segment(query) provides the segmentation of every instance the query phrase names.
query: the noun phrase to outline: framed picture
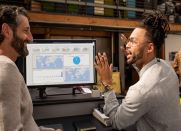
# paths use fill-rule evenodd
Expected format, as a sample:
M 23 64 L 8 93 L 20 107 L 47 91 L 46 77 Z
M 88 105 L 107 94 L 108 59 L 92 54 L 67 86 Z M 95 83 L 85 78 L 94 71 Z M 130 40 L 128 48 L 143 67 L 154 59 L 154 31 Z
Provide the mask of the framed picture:
M 169 61 L 173 61 L 175 57 L 175 54 L 178 52 L 176 51 L 173 51 L 169 52 Z

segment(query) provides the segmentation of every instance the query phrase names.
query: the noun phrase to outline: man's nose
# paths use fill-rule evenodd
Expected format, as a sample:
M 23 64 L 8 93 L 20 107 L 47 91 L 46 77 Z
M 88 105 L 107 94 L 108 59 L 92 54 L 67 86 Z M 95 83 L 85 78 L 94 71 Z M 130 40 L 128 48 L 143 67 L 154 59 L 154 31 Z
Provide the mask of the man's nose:
M 129 48 L 131 45 L 129 40 L 126 45 L 126 48 Z
M 31 32 L 29 32 L 29 34 L 27 36 L 28 41 L 32 42 L 33 41 L 33 37 Z

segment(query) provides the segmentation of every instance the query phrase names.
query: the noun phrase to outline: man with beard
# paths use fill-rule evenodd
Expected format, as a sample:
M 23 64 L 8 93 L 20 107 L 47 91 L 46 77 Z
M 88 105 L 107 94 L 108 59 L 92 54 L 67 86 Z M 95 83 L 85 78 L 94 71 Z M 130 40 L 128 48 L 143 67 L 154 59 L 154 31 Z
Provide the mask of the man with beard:
M 29 18 L 25 9 L 20 7 L 12 6 L 1 6 L 0 9 L 0 131 L 55 131 L 52 128 L 38 127 L 34 120 L 32 116 L 32 109 L 33 111 L 32 101 L 30 95 L 26 86 L 23 78 L 14 62 L 16 61 L 17 57 L 24 57 L 28 55 L 28 52 L 26 44 L 34 39 L 30 31 Z
M 122 49 L 126 56 L 128 64 L 132 64 L 136 69 L 139 75 L 139 81 L 130 87 L 125 97 L 120 105 L 119 104 L 115 94 L 112 90 L 111 86 L 112 84 L 112 64 L 109 65 L 106 54 L 104 52 L 103 54 L 99 53 L 96 57 L 95 66 L 97 71 L 100 76 L 102 83 L 105 88 L 104 98 L 105 100 L 104 113 L 110 117 L 111 123 L 114 128 L 122 129 L 135 123 L 138 131 L 181 131 L 181 108 L 179 104 L 179 84 L 177 76 L 170 64 L 163 60 L 156 57 L 157 51 L 161 46 L 164 42 L 166 35 L 170 28 L 168 23 L 164 16 L 160 12 L 156 11 L 155 12 L 147 14 L 141 23 L 138 27 L 134 29 L 126 43 L 125 48 Z M 125 38 L 123 35 L 122 37 L 123 41 Z

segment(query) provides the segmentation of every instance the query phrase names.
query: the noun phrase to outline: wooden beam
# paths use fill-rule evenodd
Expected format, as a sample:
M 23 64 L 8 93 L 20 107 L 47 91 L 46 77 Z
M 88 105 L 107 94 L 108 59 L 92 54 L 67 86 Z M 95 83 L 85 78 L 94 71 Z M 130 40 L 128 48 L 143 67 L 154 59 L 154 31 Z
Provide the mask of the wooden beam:
M 174 32 L 181 32 L 181 25 L 177 24 L 170 24 L 170 30 Z
M 30 20 L 30 22 L 37 22 L 54 24 L 73 25 L 77 25 L 82 26 L 80 25 L 87 26 L 92 26 L 101 27 L 117 29 L 131 29 L 136 27 L 139 23 L 139 21 L 137 20 L 132 20 L 116 18 L 105 18 L 90 16 L 74 16 L 58 14 L 50 13 L 41 13 L 29 12 Z M 181 32 L 181 25 L 175 24 L 171 24 L 170 23 L 171 31 L 176 32 Z
M 55 35 L 68 36 L 78 36 L 93 37 L 111 37 L 111 32 L 101 31 L 96 31 L 90 30 L 92 31 L 86 30 L 80 30 L 76 29 L 78 30 L 63 29 L 49 28 L 49 31 L 50 35 L 57 36 Z M 48 28 L 44 28 L 38 27 L 39 28 L 33 27 L 32 26 L 31 31 L 34 34 L 46 34 L 46 29 Z
M 74 25 L 94 26 L 102 27 L 117 28 L 117 29 L 124 28 L 135 28 L 139 22 L 140 21 L 135 21 L 123 19 L 111 18 L 106 18 L 85 16 L 72 16 L 59 14 L 43 13 L 39 13 L 29 12 L 30 18 L 30 22 L 34 22 L 49 23 L 61 24 Z

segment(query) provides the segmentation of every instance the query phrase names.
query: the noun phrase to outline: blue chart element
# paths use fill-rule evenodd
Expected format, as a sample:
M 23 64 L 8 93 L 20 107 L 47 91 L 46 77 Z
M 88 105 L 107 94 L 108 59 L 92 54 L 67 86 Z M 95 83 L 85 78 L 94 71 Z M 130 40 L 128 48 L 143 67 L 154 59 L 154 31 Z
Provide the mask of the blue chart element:
M 81 81 L 89 81 L 90 79 L 90 72 L 89 68 L 67 68 L 65 71 L 65 82 Z
M 40 55 L 36 57 L 36 68 L 39 69 L 62 69 L 64 65 L 63 64 L 63 57 L 61 56 L 50 56 L 52 55 L 48 56 L 49 55 L 45 56 L 42 56 Z
M 80 63 L 80 57 L 79 56 L 75 56 L 73 59 L 73 63 L 77 65 Z

